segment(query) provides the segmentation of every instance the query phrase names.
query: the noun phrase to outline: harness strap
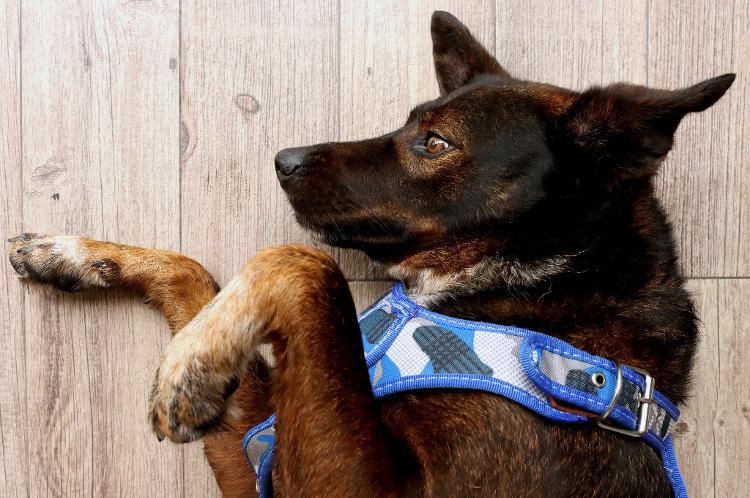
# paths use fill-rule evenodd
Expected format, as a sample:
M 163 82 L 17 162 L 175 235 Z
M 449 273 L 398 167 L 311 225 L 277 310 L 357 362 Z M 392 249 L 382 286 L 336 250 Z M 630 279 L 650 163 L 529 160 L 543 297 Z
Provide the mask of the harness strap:
M 679 411 L 670 401 L 654 388 L 654 380 L 647 372 L 586 353 L 554 337 L 534 333 L 529 335 L 523 342 L 519 351 L 524 372 L 538 387 L 555 400 L 589 412 L 599 421 L 600 427 L 627 435 L 642 438 L 660 451 L 679 416 Z
M 654 387 L 654 379 L 645 371 L 584 352 L 559 339 L 526 329 L 457 319 L 432 312 L 413 303 L 405 294 L 401 285 L 397 283 L 390 293 L 366 310 L 359 318 L 363 344 L 374 397 L 379 398 L 398 392 L 432 388 L 448 388 L 482 390 L 506 397 L 551 420 L 568 423 L 584 423 L 593 419 L 604 429 L 642 439 L 661 452 L 664 467 L 677 498 L 685 498 L 687 494 L 677 464 L 672 443 L 672 432 L 680 411 Z M 271 474 L 275 440 L 274 415 L 248 432 L 243 441 L 245 452 L 258 477 L 260 498 L 272 497 Z
M 249 462 L 253 467 L 256 474 L 256 490 L 259 494 L 259 497 L 272 497 L 272 482 L 271 475 L 276 438 L 275 433 L 275 413 L 270 417 L 248 431 L 243 438 L 243 449 Z

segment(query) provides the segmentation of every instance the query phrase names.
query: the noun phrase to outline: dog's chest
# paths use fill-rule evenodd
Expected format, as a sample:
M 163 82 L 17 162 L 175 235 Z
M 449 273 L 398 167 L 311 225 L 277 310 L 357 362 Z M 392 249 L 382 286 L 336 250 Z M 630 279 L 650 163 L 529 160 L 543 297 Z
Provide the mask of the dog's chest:
M 401 446 L 399 465 L 408 476 L 407 481 L 413 484 L 410 496 L 455 496 L 459 489 L 463 496 L 485 497 L 510 496 L 586 496 L 604 481 L 614 490 L 612 496 L 673 496 L 671 485 L 662 473 L 654 473 L 653 469 L 661 466 L 660 456 L 649 446 L 591 429 L 576 429 L 551 423 L 530 412 L 514 402 L 488 393 L 472 391 L 431 390 L 398 394 L 378 400 L 386 430 L 397 448 Z M 612 464 L 603 467 L 601 462 Z

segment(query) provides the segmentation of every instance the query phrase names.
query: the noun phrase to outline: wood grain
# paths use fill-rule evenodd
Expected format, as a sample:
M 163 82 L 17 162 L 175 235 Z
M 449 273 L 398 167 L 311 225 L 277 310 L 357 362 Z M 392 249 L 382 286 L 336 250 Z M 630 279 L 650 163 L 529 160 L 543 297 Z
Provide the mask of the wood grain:
M 750 205 L 742 200 L 750 190 L 750 176 L 747 172 L 748 155 L 747 138 L 750 134 L 748 96 L 750 81 L 746 75 L 750 69 L 750 4 L 743 0 L 723 0 L 677 1 L 652 2 L 649 14 L 649 36 L 648 81 L 651 86 L 671 88 L 686 86 L 714 76 L 730 72 L 739 72 L 739 77 L 725 97 L 709 110 L 684 120 L 676 135 L 676 146 L 666 160 L 658 186 L 660 193 L 673 220 L 685 273 L 691 276 L 748 276 L 750 272 Z
M 213 2 L 185 2 L 182 6 L 181 94 L 182 98 L 182 216 L 183 250 L 199 258 L 220 281 L 227 281 L 256 250 L 270 245 L 293 241 L 310 242 L 310 238 L 293 221 L 290 209 L 276 178 L 273 163 L 274 154 L 281 148 L 335 139 L 338 127 L 337 84 L 338 61 L 337 40 L 337 3 L 332 0 L 319 2 L 227 2 L 217 5 Z
M 693 373 L 693 388 L 691 398 L 686 407 L 681 407 L 681 417 L 675 428 L 675 448 L 680 468 L 685 481 L 689 496 L 702 497 L 727 495 L 715 495 L 715 474 L 714 461 L 715 449 L 714 423 L 717 413 L 718 386 L 716 380 L 719 374 L 719 318 L 718 295 L 719 281 L 711 279 L 690 280 L 688 287 L 694 297 L 701 321 L 700 328 L 701 336 Z
M 178 7 L 173 2 L 95 2 L 84 4 L 48 0 L 22 3 L 23 230 L 51 233 L 87 234 L 96 238 L 178 249 L 179 244 L 178 75 L 170 63 L 178 54 Z M 148 388 L 169 334 L 156 313 L 121 295 L 69 296 L 32 285 L 25 290 L 25 346 L 28 419 L 23 428 L 28 434 L 28 485 L 30 496 L 156 496 L 180 493 L 182 477 L 180 448 L 159 444 L 147 428 L 144 414 Z
M 717 411 L 713 426 L 715 441 L 714 467 L 716 474 L 716 496 L 748 496 L 747 471 L 750 464 L 750 382 L 747 375 L 748 359 L 750 355 L 750 313 L 747 308 L 750 301 L 750 280 L 729 280 L 719 281 L 717 350 L 718 348 L 718 374 L 715 378 L 717 396 L 715 402 Z
M 696 359 L 692 399 L 683 410 L 675 431 L 675 444 L 678 460 L 690 496 L 747 496 L 747 490 L 744 480 L 738 478 L 750 463 L 750 403 L 746 394 L 750 391 L 750 384 L 743 373 L 750 353 L 750 330 L 747 305 L 750 300 L 750 281 L 735 279 L 694 279 L 688 285 L 694 295 L 701 317 L 701 342 Z
M 362 311 L 367 307 L 386 294 L 390 289 L 393 283 L 384 281 L 377 281 L 373 282 L 351 282 L 350 287 L 358 313 Z
M 545 82 L 575 89 L 582 89 L 592 85 L 624 80 L 645 83 L 646 39 L 646 18 L 647 4 L 645 0 L 630 0 L 617 2 L 564 0 L 541 2 L 530 0 L 496 0 L 496 57 L 516 77 Z
M 23 496 L 27 494 L 28 478 L 27 436 L 24 422 L 27 418 L 26 399 L 26 358 L 24 354 L 25 333 L 23 315 L 24 301 L 22 288 L 18 283 L 15 273 L 9 264 L 0 264 L 0 450 L 2 454 L 0 461 L 0 496 Z M 20 40 L 20 2 L 12 0 L 0 3 L 0 68 L 0 133 L 0 225 L 1 235 L 10 236 L 20 231 L 22 223 L 21 130 L 21 63 Z

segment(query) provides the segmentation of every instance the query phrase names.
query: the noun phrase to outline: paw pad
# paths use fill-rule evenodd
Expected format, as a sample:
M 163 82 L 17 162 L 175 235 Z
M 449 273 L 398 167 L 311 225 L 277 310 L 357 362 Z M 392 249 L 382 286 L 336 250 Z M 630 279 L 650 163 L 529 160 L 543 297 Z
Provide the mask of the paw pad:
M 27 278 L 34 281 L 50 284 L 64 291 L 74 291 L 97 287 L 106 287 L 109 280 L 104 275 L 112 275 L 117 266 L 112 261 L 98 269 L 87 262 L 87 251 L 79 237 L 61 236 L 49 236 L 31 233 L 25 233 L 9 239 L 10 244 L 8 255 L 11 265 L 21 278 Z

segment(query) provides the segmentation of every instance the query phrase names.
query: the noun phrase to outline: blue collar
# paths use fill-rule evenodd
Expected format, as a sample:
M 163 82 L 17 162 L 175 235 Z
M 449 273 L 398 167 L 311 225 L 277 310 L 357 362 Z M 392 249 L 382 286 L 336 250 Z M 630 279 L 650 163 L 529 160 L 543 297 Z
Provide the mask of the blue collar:
M 679 416 L 679 410 L 654 387 L 654 379 L 644 371 L 589 354 L 551 336 L 521 328 L 456 319 L 430 311 L 416 304 L 407 297 L 401 284 L 396 284 L 391 291 L 361 314 L 359 320 L 366 360 L 374 395 L 377 399 L 397 392 L 433 388 L 448 388 L 482 390 L 508 398 L 547 418 L 558 422 L 579 424 L 595 420 L 601 428 L 642 439 L 661 452 L 664 467 L 677 498 L 687 497 L 672 445 L 672 431 Z M 257 482 L 261 498 L 272 497 L 271 473 L 275 440 L 274 416 L 248 431 L 243 442 L 245 452 L 258 477 Z

